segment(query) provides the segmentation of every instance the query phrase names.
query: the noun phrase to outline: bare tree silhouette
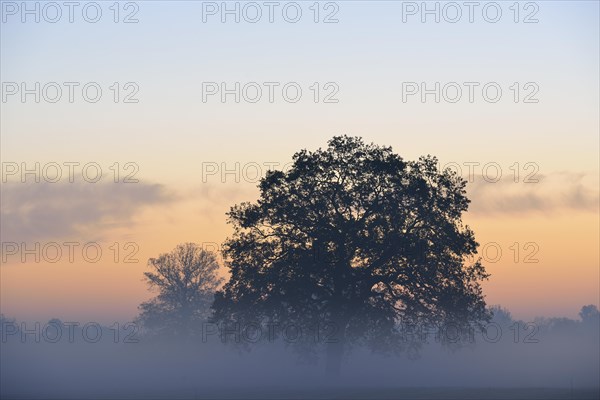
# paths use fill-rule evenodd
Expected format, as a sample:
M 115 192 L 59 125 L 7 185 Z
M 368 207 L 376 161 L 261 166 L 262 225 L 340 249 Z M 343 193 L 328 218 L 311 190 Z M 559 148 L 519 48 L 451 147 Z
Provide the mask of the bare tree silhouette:
M 148 262 L 154 271 L 144 273 L 145 277 L 151 288 L 159 291 L 158 295 L 149 301 L 142 303 L 139 307 L 140 311 L 137 321 L 145 330 L 158 335 L 172 335 L 186 337 L 194 333 L 201 323 L 207 319 L 215 292 L 221 282 L 221 278 L 216 275 L 219 267 L 216 256 L 211 252 L 203 249 L 198 245 L 191 242 L 179 245 L 169 253 L 162 254 L 157 258 L 150 258 Z

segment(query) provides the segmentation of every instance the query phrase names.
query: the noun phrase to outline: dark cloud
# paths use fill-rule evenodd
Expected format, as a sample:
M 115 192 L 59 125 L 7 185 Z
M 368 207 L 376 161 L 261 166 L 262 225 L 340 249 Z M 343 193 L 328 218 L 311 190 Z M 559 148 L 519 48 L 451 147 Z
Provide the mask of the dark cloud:
M 162 185 L 137 183 L 126 184 L 100 183 L 93 184 L 87 183 L 3 183 L 1 187 L 1 227 L 2 241 L 26 242 L 83 237 L 89 240 L 102 240 L 104 232 L 112 228 L 127 227 L 132 224 L 134 216 L 144 208 L 165 206 L 176 200 L 182 200 L 181 196 L 176 196 Z M 521 214 L 536 212 L 551 213 L 563 211 L 577 211 L 598 212 L 600 199 L 598 192 L 597 175 L 558 172 L 545 176 L 538 175 L 539 183 L 515 183 L 511 176 L 494 183 L 478 180 L 467 185 L 468 196 L 472 200 L 469 212 L 476 215 Z M 244 201 L 253 201 L 256 197 L 256 185 L 226 184 L 204 184 L 187 192 L 184 197 L 198 202 L 198 212 L 211 217 L 216 222 L 225 223 L 225 214 L 231 205 Z
M 133 216 L 145 207 L 165 204 L 174 200 L 174 196 L 165 190 L 163 185 L 135 183 L 104 184 L 76 183 L 6 183 L 2 184 L 1 197 L 2 241 L 28 242 L 49 239 L 57 239 L 69 237 L 76 237 L 84 232 L 94 234 L 94 240 L 102 239 L 102 232 L 108 229 L 131 224 Z
M 597 176 L 580 173 L 558 172 L 545 176 L 538 176 L 540 182 L 534 183 L 514 182 L 512 177 L 505 178 L 495 183 L 479 180 L 469 184 L 467 188 L 468 197 L 471 199 L 470 212 L 474 214 L 516 214 L 536 212 L 549 213 L 564 211 L 577 211 L 598 212 L 600 198 L 598 193 Z

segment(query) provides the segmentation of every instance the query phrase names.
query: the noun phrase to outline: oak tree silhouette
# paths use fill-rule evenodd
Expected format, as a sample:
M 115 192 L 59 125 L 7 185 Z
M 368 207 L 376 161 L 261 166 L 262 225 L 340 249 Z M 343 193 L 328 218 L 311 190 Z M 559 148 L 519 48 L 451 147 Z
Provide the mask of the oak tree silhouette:
M 213 306 L 213 320 L 225 323 L 246 323 L 285 327 L 293 324 L 306 340 L 293 341 L 302 349 L 318 353 L 320 344 L 327 346 L 326 370 L 339 375 L 344 351 L 350 344 L 365 344 L 375 350 L 405 351 L 409 342 L 402 333 L 402 324 L 434 324 L 451 323 L 460 328 L 482 323 L 489 318 L 479 281 L 488 277 L 479 260 L 469 263 L 478 251 L 472 230 L 462 224 L 461 218 L 469 203 L 465 190 L 466 181 L 450 170 L 438 171 L 436 157 L 422 157 L 413 162 L 405 161 L 390 148 L 364 143 L 360 137 L 337 136 L 331 139 L 327 148 L 314 151 L 303 150 L 293 155 L 293 164 L 288 171 L 269 171 L 259 184 L 260 197 L 256 203 L 243 203 L 232 207 L 228 215 L 235 232 L 224 244 L 224 253 L 231 276 L 222 290 L 217 292 Z

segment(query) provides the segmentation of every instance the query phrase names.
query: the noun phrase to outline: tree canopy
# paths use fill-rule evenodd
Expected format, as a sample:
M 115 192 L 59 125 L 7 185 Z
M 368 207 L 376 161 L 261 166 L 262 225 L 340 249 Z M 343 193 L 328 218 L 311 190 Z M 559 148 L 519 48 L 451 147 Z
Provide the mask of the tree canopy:
M 451 323 L 461 327 L 479 323 L 489 318 L 479 281 L 488 277 L 479 260 L 468 263 L 478 251 L 473 231 L 462 223 L 462 215 L 470 205 L 465 192 L 466 181 L 450 170 L 439 171 L 436 157 L 426 156 L 414 161 L 405 161 L 390 148 L 366 143 L 357 137 L 339 136 L 330 140 L 327 148 L 314 151 L 303 150 L 293 155 L 293 164 L 288 171 L 269 171 L 259 184 L 260 196 L 257 202 L 235 205 L 227 214 L 235 232 L 223 245 L 231 278 L 217 294 L 214 305 L 214 320 L 257 323 L 292 324 L 305 329 L 329 324 L 335 332 L 328 346 L 328 369 L 338 370 L 343 349 L 348 343 L 367 343 L 372 349 L 404 350 L 406 345 L 401 328 L 402 324 L 436 324 Z
M 210 307 L 214 298 L 214 293 L 221 282 L 221 278 L 216 275 L 219 267 L 215 254 L 194 243 L 187 243 L 179 245 L 169 253 L 162 254 L 157 258 L 149 259 L 148 264 L 152 267 L 152 271 L 144 273 L 145 277 L 151 288 L 158 290 L 158 295 L 149 301 L 142 303 L 139 307 L 141 312 L 137 320 L 145 330 L 158 334 L 187 336 L 199 330 L 199 324 L 203 323 L 209 315 Z

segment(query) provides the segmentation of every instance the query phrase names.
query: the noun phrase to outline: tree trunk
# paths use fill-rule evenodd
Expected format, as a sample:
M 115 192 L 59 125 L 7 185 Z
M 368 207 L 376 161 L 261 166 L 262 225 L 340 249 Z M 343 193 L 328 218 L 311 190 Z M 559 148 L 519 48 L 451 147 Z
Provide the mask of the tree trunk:
M 344 340 L 339 340 L 336 342 L 331 342 L 327 344 L 326 373 L 331 378 L 338 378 L 341 374 L 341 370 L 344 352 Z
M 334 330 L 333 335 L 328 338 L 327 349 L 326 372 L 330 379 L 335 379 L 340 377 L 346 339 L 346 330 L 349 320 L 349 313 L 344 305 L 349 301 L 343 297 L 343 290 L 348 286 L 346 271 L 351 269 L 350 265 L 340 260 L 335 266 L 334 287 L 334 292 L 331 304 L 330 315 L 332 319 Z M 344 249 L 344 246 L 338 246 L 338 248 Z M 348 257 L 340 257 L 344 260 Z
M 335 378 L 340 377 L 343 360 L 346 339 L 346 335 L 347 320 L 344 318 L 337 318 L 335 321 L 335 330 L 331 336 L 327 338 L 326 361 L 326 373 L 331 378 Z

